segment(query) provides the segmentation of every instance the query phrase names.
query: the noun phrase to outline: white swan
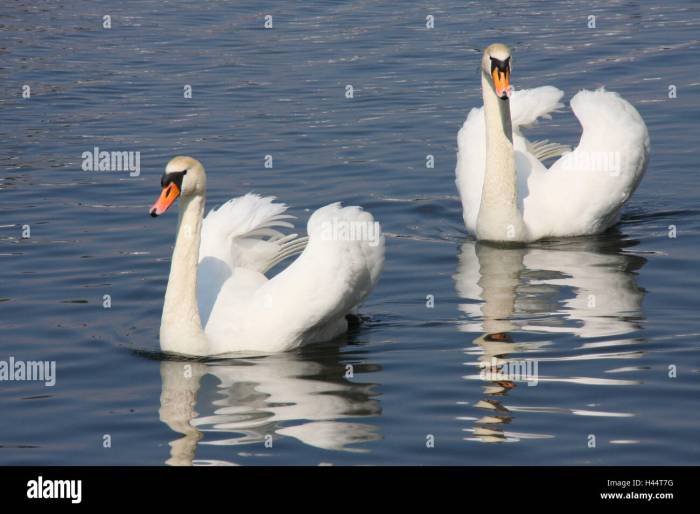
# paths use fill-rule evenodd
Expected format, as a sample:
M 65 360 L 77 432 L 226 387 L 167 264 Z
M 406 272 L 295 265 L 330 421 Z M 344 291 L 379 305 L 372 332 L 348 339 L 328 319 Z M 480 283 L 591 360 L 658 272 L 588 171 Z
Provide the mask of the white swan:
M 163 214 L 179 196 L 181 200 L 176 239 L 165 297 L 160 329 L 160 344 L 163 351 L 202 356 L 242 351 L 269 353 L 289 350 L 304 344 L 332 339 L 347 330 L 346 316 L 365 299 L 377 282 L 384 261 L 384 237 L 378 224 L 371 215 L 357 207 L 341 207 L 338 202 L 314 211 L 308 222 L 308 238 L 297 238 L 295 234 L 285 236 L 277 229 L 291 226 L 285 204 L 273 203 L 274 198 L 250 194 L 230 200 L 204 217 L 206 178 L 203 166 L 193 158 L 179 156 L 170 161 L 161 180 L 162 193 L 150 210 L 152 216 Z M 264 273 L 282 260 L 299 253 L 299 257 L 284 270 L 269 280 Z
M 632 105 L 617 94 L 600 89 L 596 91 L 581 91 L 572 98 L 571 107 L 584 129 L 578 147 L 572 152 L 565 146 L 545 141 L 532 143 L 525 139 L 520 131 L 561 106 L 562 91 L 550 86 L 512 92 L 510 87 L 511 55 L 509 48 L 501 44 L 493 44 L 484 51 L 481 65 L 482 89 L 484 107 L 472 109 L 458 135 L 456 182 L 462 200 L 464 221 L 469 232 L 481 240 L 526 242 L 544 238 L 588 235 L 604 231 L 619 220 L 621 207 L 634 191 L 645 172 L 649 148 L 649 137 L 645 123 Z M 547 169 L 541 160 L 563 155 Z

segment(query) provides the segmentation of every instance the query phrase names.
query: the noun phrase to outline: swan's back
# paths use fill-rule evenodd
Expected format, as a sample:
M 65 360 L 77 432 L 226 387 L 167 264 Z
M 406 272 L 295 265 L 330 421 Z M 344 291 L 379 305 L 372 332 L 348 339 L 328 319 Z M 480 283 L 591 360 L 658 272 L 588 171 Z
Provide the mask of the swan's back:
M 250 193 L 243 196 L 231 199 L 217 208 L 211 210 L 202 223 L 197 279 L 198 283 L 197 292 L 200 314 L 205 330 L 211 312 L 225 282 L 232 279 L 236 281 L 236 289 L 244 298 L 244 292 L 259 285 L 267 280 L 264 273 L 281 259 L 302 251 L 307 238 L 297 238 L 297 234 L 286 235 L 279 229 L 292 229 L 293 225 L 288 220 L 294 217 L 286 213 L 287 206 L 282 203 L 275 203 L 275 197 L 262 197 L 256 194 Z
M 511 108 L 518 191 L 518 205 L 531 241 L 547 237 L 565 237 L 593 234 L 603 231 L 618 221 L 621 208 L 636 188 L 645 172 L 649 149 L 648 131 L 640 115 L 632 105 L 617 94 L 603 90 L 580 92 L 571 99 L 571 107 L 581 124 L 583 131 L 578 147 L 572 152 L 557 144 L 530 143 L 522 134 L 521 129 L 533 125 L 540 118 L 549 118 L 552 112 L 561 107 L 562 91 L 550 86 L 515 91 L 511 98 Z M 458 135 L 458 148 L 456 180 L 463 206 L 463 217 L 468 231 L 475 235 L 486 166 L 486 140 L 484 110 L 480 107 L 471 110 Z M 542 159 L 564 153 L 548 170 L 542 163 Z M 607 162 L 608 169 L 598 169 Z
M 291 227 L 283 204 L 274 204 L 271 199 L 247 195 L 210 214 L 204 221 L 199 270 L 199 303 L 206 334 L 211 344 L 213 354 L 244 350 L 271 352 L 288 350 L 303 344 L 330 339 L 347 330 L 346 316 L 364 300 L 377 283 L 384 261 L 384 238 L 379 225 L 370 214 L 359 207 L 343 207 L 337 202 L 314 211 L 307 225 L 308 238 L 297 238 L 295 233 L 285 237 L 277 228 Z M 268 280 L 263 273 L 269 268 L 269 263 L 302 252 L 287 268 Z M 229 217 L 217 218 L 220 212 L 226 212 Z
M 562 237 L 595 234 L 603 231 L 618 222 L 621 209 L 639 184 L 646 169 L 649 150 L 649 137 L 647 127 L 636 109 L 618 94 L 600 89 L 596 91 L 581 91 L 572 98 L 571 106 L 583 129 L 579 144 L 573 151 L 565 154 L 546 171 L 537 170 L 528 182 L 529 194 L 524 200 L 523 212 L 526 225 L 535 239 L 546 237 Z

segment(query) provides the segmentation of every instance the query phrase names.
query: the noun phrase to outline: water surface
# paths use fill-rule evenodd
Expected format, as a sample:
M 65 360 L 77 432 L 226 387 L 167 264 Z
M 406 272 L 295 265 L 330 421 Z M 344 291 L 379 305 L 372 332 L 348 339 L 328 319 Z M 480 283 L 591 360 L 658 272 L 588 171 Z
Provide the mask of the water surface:
M 0 102 L 3 116 L 0 142 L 0 359 L 56 360 L 58 378 L 54 388 L 31 382 L 0 382 L 0 464 L 699 464 L 699 322 L 697 128 L 700 8 L 695 2 L 420 2 L 400 6 L 395 2 L 159 2 L 19 2 L 0 7 Z M 387 264 L 379 285 L 362 309 L 364 325 L 337 341 L 279 355 L 205 361 L 170 359 L 158 352 L 158 330 L 176 219 L 174 212 L 155 220 L 146 216 L 167 159 L 179 153 L 198 157 L 208 170 L 210 206 L 252 190 L 287 202 L 301 232 L 311 211 L 334 200 L 363 205 L 381 221 L 387 234 Z M 606 86 L 633 102 L 649 125 L 653 151 L 648 172 L 615 230 L 596 237 L 541 242 L 524 248 L 500 248 L 476 243 L 465 233 L 454 178 L 456 135 L 470 108 L 480 105 L 478 65 L 482 48 L 497 40 L 514 47 L 513 85 L 524 88 L 550 84 L 565 90 L 567 100 L 580 89 Z M 82 171 L 81 154 L 94 149 L 140 151 L 142 174 Z M 568 107 L 527 134 L 575 145 L 580 128 Z M 537 361 L 538 384 L 482 376 L 482 368 Z M 102 29 L 103 15 L 111 15 L 112 29 Z M 273 29 L 263 29 L 266 14 L 273 15 Z M 425 29 L 427 15 L 434 15 L 435 29 Z M 21 98 L 23 84 L 31 87 L 31 99 Z M 182 98 L 185 85 L 192 86 L 192 99 Z M 345 98 L 346 85 L 354 86 L 354 99 Z M 426 155 L 434 156 L 435 168 L 426 168 Z M 21 239 L 26 224 L 32 237 Z

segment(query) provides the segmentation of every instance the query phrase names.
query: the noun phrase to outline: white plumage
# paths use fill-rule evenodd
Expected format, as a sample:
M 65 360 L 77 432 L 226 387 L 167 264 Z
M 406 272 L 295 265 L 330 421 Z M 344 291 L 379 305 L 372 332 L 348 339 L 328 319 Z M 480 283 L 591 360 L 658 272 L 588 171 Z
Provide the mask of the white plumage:
M 205 333 L 210 341 L 213 353 L 223 353 L 234 348 L 238 350 L 284 351 L 306 343 L 328 340 L 346 331 L 347 323 L 345 316 L 364 300 L 377 282 L 383 265 L 384 236 L 378 231 L 375 241 L 342 240 L 324 237 L 323 230 L 343 223 L 360 224 L 354 226 L 374 226 L 373 216 L 358 207 L 341 207 L 339 203 L 330 204 L 315 211 L 308 221 L 308 238 L 297 238 L 295 233 L 285 237 L 279 228 L 292 228 L 284 204 L 273 202 L 274 198 L 248 194 L 230 201 L 208 214 L 203 223 L 198 272 L 198 301 Z M 270 264 L 295 253 L 302 254 L 284 270 L 269 280 L 264 274 Z
M 162 350 L 192 355 L 216 355 L 239 351 L 269 353 L 289 350 L 308 343 L 330 340 L 348 330 L 346 316 L 364 300 L 377 283 L 384 262 L 384 238 L 379 225 L 370 214 L 357 207 L 341 207 L 339 203 L 330 204 L 315 211 L 308 221 L 308 237 L 299 237 L 294 233 L 286 235 L 281 230 L 293 228 L 284 204 L 274 202 L 275 198 L 249 194 L 226 202 L 203 218 L 207 175 L 200 163 L 190 157 L 176 157 L 169 162 L 162 180 L 163 192 L 150 211 L 153 216 L 161 215 L 178 197 L 182 197 L 176 240 L 161 321 L 160 340 Z M 264 274 L 284 259 L 299 254 L 297 259 L 271 279 Z
M 583 129 L 579 144 L 572 152 L 565 146 L 547 142 L 530 143 L 523 135 L 521 129 L 532 125 L 540 118 L 549 118 L 552 112 L 562 107 L 563 92 L 551 86 L 513 92 L 509 100 L 496 97 L 485 72 L 482 82 L 487 116 L 491 108 L 490 123 L 494 126 L 504 125 L 503 131 L 507 132 L 506 122 L 502 122 L 497 112 L 499 102 L 509 103 L 512 128 L 512 145 L 505 139 L 493 143 L 493 152 L 513 152 L 515 164 L 517 207 L 525 229 L 513 240 L 528 241 L 544 238 L 587 235 L 601 232 L 619 221 L 621 207 L 634 191 L 645 172 L 649 150 L 649 137 L 645 123 L 632 105 L 617 94 L 600 89 L 596 91 L 581 91 L 572 98 L 571 107 Z M 482 107 L 472 109 L 458 134 L 458 148 L 456 182 L 461 197 L 466 228 L 472 234 L 477 234 L 477 223 L 481 206 L 485 175 L 487 171 L 487 126 L 489 122 Z M 541 161 L 559 155 L 559 159 L 548 168 Z M 496 173 L 500 163 L 494 163 Z M 504 203 L 509 193 L 504 192 Z

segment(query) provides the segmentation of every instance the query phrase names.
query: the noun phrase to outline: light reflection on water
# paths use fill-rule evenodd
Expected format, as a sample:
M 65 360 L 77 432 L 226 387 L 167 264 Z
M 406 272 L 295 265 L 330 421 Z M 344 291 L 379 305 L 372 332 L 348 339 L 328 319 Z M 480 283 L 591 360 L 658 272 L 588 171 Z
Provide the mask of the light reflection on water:
M 601 237 L 578 239 L 556 244 L 546 242 L 528 246 L 507 247 L 469 241 L 462 244 L 458 270 L 454 277 L 456 289 L 460 297 L 471 301 L 458 306 L 467 318 L 458 328 L 466 333 L 483 332 L 464 353 L 477 360 L 464 362 L 468 366 L 478 366 L 482 373 L 464 376 L 469 380 L 489 380 L 483 387 L 484 398 L 473 405 L 487 412 L 482 418 L 474 418 L 474 428 L 464 429 L 483 442 L 516 442 L 526 438 L 551 438 L 550 434 L 517 433 L 501 427 L 516 425 L 517 412 L 549 413 L 553 412 L 592 416 L 631 417 L 635 414 L 582 409 L 576 406 L 526 407 L 511 404 L 517 401 L 518 386 L 536 386 L 542 382 L 566 382 L 585 385 L 618 386 L 639 385 L 641 381 L 602 377 L 563 376 L 547 375 L 548 369 L 556 370 L 556 363 L 563 361 L 641 359 L 645 352 L 639 349 L 598 352 L 583 344 L 559 356 L 548 355 L 557 352 L 547 334 L 570 334 L 582 339 L 607 338 L 604 342 L 591 348 L 640 345 L 641 341 L 621 337 L 638 330 L 643 319 L 642 304 L 644 292 L 636 283 L 636 275 L 646 262 L 645 258 L 629 253 L 638 242 L 620 240 L 617 233 Z M 538 340 L 519 344 L 518 337 L 523 331 L 535 334 Z M 516 370 L 516 382 L 502 371 Z M 511 367 L 515 363 L 525 367 Z
M 236 447 L 250 445 L 264 448 L 258 455 L 264 456 L 267 449 L 272 449 L 280 437 L 290 437 L 314 448 L 336 451 L 365 452 L 370 450 L 352 445 L 380 440 L 381 434 L 376 426 L 357 420 L 381 415 L 381 407 L 371 384 L 346 379 L 355 375 L 355 366 L 340 364 L 338 352 L 329 345 L 322 359 L 305 358 L 298 352 L 210 363 L 166 360 L 160 362 L 162 386 L 159 415 L 162 422 L 184 437 L 170 442 L 171 454 L 166 463 L 173 465 L 208 464 L 195 459 L 197 444 Z M 202 379 L 207 374 L 215 378 L 214 394 L 209 394 L 207 403 L 198 400 Z M 218 464 L 235 462 L 217 460 Z M 359 372 L 368 368 L 358 367 Z

